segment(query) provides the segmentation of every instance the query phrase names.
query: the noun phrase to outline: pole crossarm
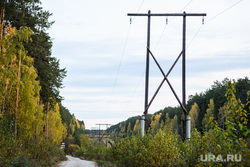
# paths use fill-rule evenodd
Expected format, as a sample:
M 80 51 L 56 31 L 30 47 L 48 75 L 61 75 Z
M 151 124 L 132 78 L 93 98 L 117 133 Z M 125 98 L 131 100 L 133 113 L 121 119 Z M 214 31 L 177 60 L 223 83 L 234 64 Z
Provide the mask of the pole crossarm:
M 157 61 L 153 54 L 150 50 L 151 49 L 147 48 L 148 51 L 154 60 L 161 72 L 164 77 L 164 79 L 168 84 L 170 88 L 177 100 L 180 105 L 185 113 L 187 114 L 187 111 L 185 107 L 181 102 L 177 95 L 172 86 L 167 78 L 167 76 L 169 73 L 166 75 L 165 74 L 161 67 Z M 177 60 L 178 60 L 180 56 L 179 56 Z
M 151 14 L 145 13 L 128 13 L 127 16 L 206 16 L 206 13 L 188 13 L 182 12 L 184 13 L 149 13 Z

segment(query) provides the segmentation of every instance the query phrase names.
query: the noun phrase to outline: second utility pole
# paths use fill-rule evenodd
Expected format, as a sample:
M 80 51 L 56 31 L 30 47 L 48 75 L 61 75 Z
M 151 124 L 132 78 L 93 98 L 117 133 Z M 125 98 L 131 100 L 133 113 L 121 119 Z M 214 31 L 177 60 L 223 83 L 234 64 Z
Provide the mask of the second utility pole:
M 206 16 L 206 14 L 204 13 L 184 13 L 186 12 L 180 13 L 161 13 L 151 14 L 150 10 L 149 9 L 148 13 L 128 13 L 128 16 L 147 16 L 148 18 L 147 38 L 147 44 L 146 63 L 146 67 L 145 86 L 145 103 L 144 107 L 145 123 L 145 131 L 147 134 L 148 124 L 148 110 L 149 106 L 148 101 L 148 97 L 149 77 L 149 64 L 150 44 L 150 26 L 151 16 L 182 16 L 183 18 L 183 32 L 182 51 L 182 99 L 183 115 L 182 122 L 183 120 L 183 131 L 182 135 L 184 140 L 186 137 L 186 120 L 187 112 L 185 108 L 186 106 L 186 16 Z
M 149 80 L 149 52 L 147 49 L 146 56 L 146 68 L 145 85 L 145 102 L 144 107 L 145 123 L 145 131 L 147 134 L 148 120 L 148 109 L 147 111 L 148 105 L 148 96 Z M 150 25 L 151 19 L 150 15 L 151 13 L 149 9 L 148 14 L 148 20 L 147 37 L 147 48 L 151 49 L 150 48 Z

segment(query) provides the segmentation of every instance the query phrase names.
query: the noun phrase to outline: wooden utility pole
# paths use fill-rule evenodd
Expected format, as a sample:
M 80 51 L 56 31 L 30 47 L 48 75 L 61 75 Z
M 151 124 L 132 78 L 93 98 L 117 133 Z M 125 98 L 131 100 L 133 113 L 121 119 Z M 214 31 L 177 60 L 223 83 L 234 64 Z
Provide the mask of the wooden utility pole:
M 186 14 L 184 11 L 183 16 L 183 32 L 182 49 L 182 104 L 185 109 L 186 107 Z M 183 124 L 183 132 L 182 136 L 184 140 L 186 137 L 186 117 L 187 113 L 183 112 L 182 122 Z
M 106 148 L 107 146 L 107 142 L 108 144 L 107 140 L 108 134 L 107 130 L 109 125 L 112 125 L 110 124 L 97 124 L 95 125 L 99 125 L 99 144 L 101 140 L 104 135 L 103 133 L 101 137 L 100 130 L 101 125 L 106 125 L 106 134 L 107 132 L 106 137 Z
M 145 121 L 146 125 L 145 126 L 145 130 L 147 133 L 148 125 L 148 111 L 149 107 L 157 94 L 165 79 L 165 81 L 167 81 L 171 89 L 179 103 L 180 103 L 180 101 L 178 97 L 172 87 L 167 78 L 168 75 L 182 54 L 182 103 L 179 105 L 182 107 L 183 111 L 183 133 L 182 135 L 184 140 L 186 137 L 186 118 L 187 112 L 185 108 L 186 106 L 186 17 L 189 16 L 206 16 L 206 14 L 204 13 L 185 13 L 187 12 L 179 13 L 152 13 L 149 9 L 148 13 L 129 13 L 126 15 L 131 16 L 144 16 L 148 17 L 147 39 L 147 43 L 146 64 L 146 68 L 145 89 L 145 111 L 144 109 Z M 151 16 L 166 16 L 164 17 L 171 16 L 179 16 L 183 17 L 183 33 L 182 50 L 181 54 L 178 57 L 176 61 L 172 67 L 171 68 L 168 74 L 166 76 L 163 72 L 164 77 L 163 81 L 154 95 L 149 104 L 148 101 L 148 97 L 149 75 L 149 55 L 150 53 L 152 57 L 154 57 L 152 53 L 150 51 L 150 28 Z M 157 59 L 154 59 L 157 64 L 158 64 L 156 60 Z M 161 69 L 159 65 L 158 67 Z
M 145 131 L 147 134 L 148 120 L 148 112 L 147 108 L 148 104 L 148 97 L 149 81 L 149 52 L 147 49 L 146 56 L 146 68 L 145 85 L 145 102 L 144 107 L 145 123 Z M 150 48 L 150 28 L 151 18 L 150 16 L 151 12 L 149 9 L 148 14 L 148 19 L 147 36 L 147 48 Z

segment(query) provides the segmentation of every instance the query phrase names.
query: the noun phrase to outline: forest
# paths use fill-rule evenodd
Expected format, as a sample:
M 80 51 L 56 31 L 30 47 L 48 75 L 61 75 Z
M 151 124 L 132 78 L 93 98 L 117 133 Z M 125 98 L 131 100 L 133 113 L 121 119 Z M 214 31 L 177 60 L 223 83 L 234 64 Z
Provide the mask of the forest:
M 76 119 L 74 115 L 71 115 L 68 109 L 62 105 L 63 98 L 60 94 L 60 89 L 63 88 L 63 80 L 66 76 L 66 69 L 60 67 L 60 63 L 58 59 L 52 56 L 52 40 L 47 31 L 54 23 L 47 21 L 52 14 L 42 8 L 40 0 L 13 0 L 9 1 L 5 0 L 0 2 L 1 14 L 0 21 L 0 47 L 0 116 L 0 166 L 52 166 L 57 162 L 65 159 L 65 152 L 60 147 L 63 141 L 79 142 L 79 135 L 84 133 L 84 122 Z
M 215 81 L 213 85 L 205 91 L 198 94 L 192 95 L 189 96 L 186 108 L 191 118 L 191 125 L 192 129 L 196 128 L 199 132 L 203 132 L 209 130 L 208 122 L 209 117 L 214 117 L 214 120 L 217 121 L 220 127 L 223 127 L 226 121 L 227 115 L 226 111 L 227 109 L 227 99 L 226 95 L 227 91 L 227 84 L 230 80 L 226 78 L 220 82 L 221 81 Z M 180 106 L 175 107 L 167 107 L 153 114 L 149 114 L 149 118 L 148 129 L 158 129 L 169 123 L 169 128 L 176 133 L 181 134 L 181 130 L 182 126 L 181 124 L 182 110 Z M 140 126 L 140 116 L 136 116 L 130 118 L 125 121 L 112 126 L 108 129 L 109 133 L 113 133 L 118 137 L 126 137 L 127 135 L 136 134 L 139 130 L 138 126 Z M 237 99 L 241 99 L 242 104 L 247 104 L 247 93 L 250 89 L 250 81 L 247 76 L 246 78 L 241 78 L 236 81 L 235 88 L 236 92 L 235 95 Z M 245 110 L 250 114 L 250 109 L 246 105 Z M 250 128 L 250 123 L 248 123 L 248 128 Z

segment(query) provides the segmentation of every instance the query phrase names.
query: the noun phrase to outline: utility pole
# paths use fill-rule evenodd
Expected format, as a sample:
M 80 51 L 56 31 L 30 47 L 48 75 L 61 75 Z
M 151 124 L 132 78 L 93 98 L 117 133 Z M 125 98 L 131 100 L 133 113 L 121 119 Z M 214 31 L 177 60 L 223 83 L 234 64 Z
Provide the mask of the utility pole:
M 102 138 L 104 135 L 103 133 L 101 137 L 100 130 L 101 125 L 106 125 L 106 134 L 107 132 L 106 137 L 106 148 L 107 146 L 107 142 L 108 144 L 107 140 L 108 134 L 107 130 L 109 125 L 112 125 L 110 124 L 97 124 L 95 125 L 99 125 L 99 145 Z
M 182 103 L 184 108 L 186 108 L 186 14 L 184 11 L 183 16 L 183 32 L 182 49 Z M 184 140 L 186 137 L 186 114 L 184 111 L 183 113 L 182 121 L 183 125 L 183 133 L 182 135 Z
M 148 104 L 148 96 L 149 80 L 149 52 L 147 49 L 146 56 L 146 68 L 145 85 L 145 98 L 144 111 L 145 121 L 144 119 L 145 124 L 144 128 L 145 128 L 144 130 L 147 134 L 148 120 L 148 112 L 147 108 Z M 149 9 L 148 14 L 148 20 L 147 37 L 147 48 L 150 48 L 150 25 L 151 19 L 150 15 L 151 13 Z M 143 134 L 144 136 L 144 131 Z
M 131 16 L 144 16 L 148 17 L 147 39 L 147 44 L 146 63 L 146 67 L 145 88 L 145 104 L 144 108 L 145 108 L 144 112 L 145 118 L 145 130 L 147 133 L 148 123 L 148 111 L 149 107 L 157 94 L 162 85 L 165 79 L 169 85 L 171 89 L 183 110 L 183 119 L 182 117 L 183 125 L 183 131 L 182 135 L 184 140 L 186 137 L 186 120 L 187 112 L 185 108 L 186 106 L 186 17 L 189 16 L 206 16 L 206 14 L 204 13 L 185 13 L 187 12 L 179 13 L 152 13 L 149 9 L 148 13 L 129 13 L 126 15 Z M 148 99 L 149 75 L 149 53 L 153 57 L 159 68 L 161 69 L 158 63 L 154 57 L 150 50 L 150 28 L 151 16 L 179 16 L 183 17 L 183 34 L 182 47 L 182 51 L 181 53 L 174 64 L 166 76 L 163 72 L 164 78 L 164 79 L 150 102 L 151 103 L 148 103 Z M 182 54 L 182 104 L 179 99 L 168 80 L 167 77 L 170 72 L 179 59 L 179 58 Z

